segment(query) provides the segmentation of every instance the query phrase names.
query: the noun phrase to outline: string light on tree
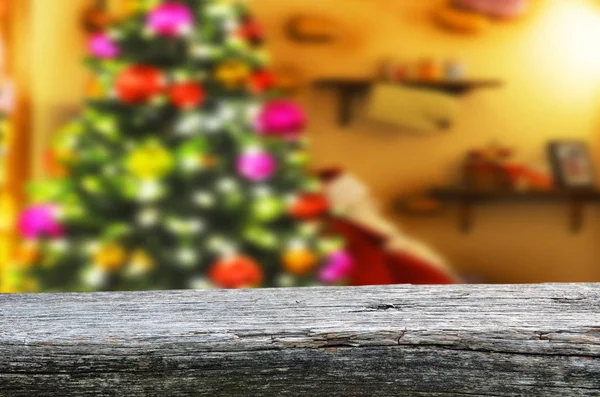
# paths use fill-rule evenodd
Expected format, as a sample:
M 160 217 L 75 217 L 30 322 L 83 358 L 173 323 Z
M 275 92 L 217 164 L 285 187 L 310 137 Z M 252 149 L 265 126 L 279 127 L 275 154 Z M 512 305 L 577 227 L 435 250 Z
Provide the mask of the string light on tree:
M 88 288 L 99 290 L 103 288 L 107 283 L 108 278 L 108 274 L 102 269 L 98 267 L 94 266 L 89 267 L 84 269 L 81 275 L 81 280 L 83 284 Z
M 191 136 L 195 134 L 200 132 L 200 128 L 203 126 L 204 117 L 200 114 L 196 112 L 189 112 L 184 115 L 177 123 L 175 129 L 178 134 L 182 136 Z
M 188 284 L 190 289 L 199 290 L 208 290 L 216 288 L 217 287 L 206 278 L 204 277 L 195 277 L 190 280 Z
M 194 193 L 193 198 L 193 202 L 199 207 L 204 209 L 211 208 L 215 205 L 216 201 L 215 196 L 212 194 L 206 191 L 198 191 Z
M 145 228 L 152 227 L 158 224 L 160 218 L 160 214 L 157 209 L 152 207 L 148 207 L 141 210 L 138 214 L 136 218 L 139 225 Z
M 198 255 L 194 249 L 185 247 L 180 249 L 176 252 L 176 257 L 180 264 L 185 268 L 193 268 L 195 264 L 198 260 Z

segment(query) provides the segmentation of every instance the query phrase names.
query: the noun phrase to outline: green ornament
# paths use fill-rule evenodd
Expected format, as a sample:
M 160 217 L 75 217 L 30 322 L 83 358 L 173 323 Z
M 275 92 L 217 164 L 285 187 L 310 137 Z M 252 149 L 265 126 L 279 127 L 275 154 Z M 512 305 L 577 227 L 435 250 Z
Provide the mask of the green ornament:
M 106 148 L 100 147 L 94 147 L 87 150 L 83 151 L 81 157 L 90 163 L 94 164 L 98 163 L 99 164 L 103 164 L 109 162 L 111 157 L 109 152 Z
M 194 172 L 207 167 L 211 163 L 207 160 L 211 157 L 206 155 L 208 149 L 208 145 L 206 141 L 203 137 L 199 137 L 183 144 L 177 149 L 175 153 L 177 161 L 181 169 L 185 172 Z
M 129 175 L 120 176 L 113 180 L 118 189 L 121 193 L 124 198 L 130 199 L 134 199 L 137 195 L 139 188 L 139 180 L 134 177 Z
M 85 176 L 82 181 L 82 185 L 83 189 L 89 193 L 96 194 L 101 192 L 102 190 L 102 184 L 99 178 L 98 178 L 94 176 Z
M 270 250 L 275 250 L 279 249 L 279 239 L 275 233 L 265 229 L 258 226 L 249 226 L 244 232 L 244 239 L 249 243 L 254 245 L 259 248 Z
M 69 203 L 64 205 L 63 206 L 63 220 L 74 221 L 83 219 L 85 216 L 85 210 L 80 204 L 74 203 Z
M 114 117 L 102 116 L 95 119 L 95 126 L 98 132 L 110 139 L 115 140 L 119 138 L 118 122 Z
M 207 153 L 208 149 L 208 145 L 206 139 L 202 137 L 197 137 L 181 145 L 177 150 L 177 157 L 182 158 L 191 156 L 196 155 L 203 155 Z
M 290 153 L 287 159 L 287 160 L 290 165 L 294 166 L 303 167 L 309 164 L 310 162 L 310 158 L 309 153 L 303 150 L 299 150 L 301 151 L 297 151 Z
M 103 234 L 104 239 L 109 242 L 117 240 L 131 233 L 131 228 L 128 224 L 124 223 L 117 223 L 115 224 L 109 225 L 106 229 Z
M 276 197 L 272 196 L 259 197 L 252 205 L 251 210 L 253 218 L 260 222 L 270 222 L 276 220 L 281 217 L 285 210 L 285 203 L 280 199 Z
M 35 202 L 57 202 L 61 200 L 72 191 L 72 183 L 65 180 L 49 180 L 47 181 L 36 181 L 29 184 L 28 189 Z

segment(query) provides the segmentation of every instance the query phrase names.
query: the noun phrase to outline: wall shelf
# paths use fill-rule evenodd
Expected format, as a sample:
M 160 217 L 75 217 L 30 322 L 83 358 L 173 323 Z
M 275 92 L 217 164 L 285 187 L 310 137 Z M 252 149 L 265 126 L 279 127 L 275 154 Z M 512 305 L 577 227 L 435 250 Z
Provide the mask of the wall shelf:
M 596 190 L 569 191 L 565 190 L 519 192 L 510 191 L 498 192 L 481 192 L 452 188 L 439 188 L 430 191 L 431 196 L 441 201 L 448 202 L 455 202 L 459 204 L 459 224 L 460 230 L 464 233 L 468 233 L 472 230 L 474 222 L 474 217 L 473 210 L 474 206 L 487 203 L 508 203 L 512 202 L 523 203 L 539 203 L 550 202 L 565 203 L 569 205 L 570 211 L 570 228 L 573 233 L 579 232 L 583 226 L 584 208 L 586 204 L 600 204 L 600 191 Z
M 338 118 L 340 126 L 347 126 L 352 120 L 352 112 L 354 101 L 357 97 L 363 96 L 369 92 L 373 86 L 379 82 L 375 79 L 357 78 L 329 78 L 316 80 L 314 84 L 317 88 L 332 89 L 336 91 L 339 97 L 339 105 Z M 436 81 L 414 80 L 406 80 L 396 83 L 404 86 L 439 92 L 455 96 L 464 95 L 476 89 L 501 87 L 502 83 L 500 80 L 488 79 L 482 79 L 480 80 L 468 80 L 456 81 L 444 80 Z

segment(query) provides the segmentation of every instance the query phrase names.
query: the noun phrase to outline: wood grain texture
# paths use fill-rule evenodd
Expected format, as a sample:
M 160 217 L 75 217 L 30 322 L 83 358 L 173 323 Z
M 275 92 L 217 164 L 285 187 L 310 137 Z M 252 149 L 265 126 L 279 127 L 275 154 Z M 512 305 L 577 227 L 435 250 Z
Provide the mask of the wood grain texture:
M 0 295 L 0 396 L 378 396 L 600 396 L 600 285 L 573 284 L 569 285 L 460 286 L 397 286 L 354 288 L 321 288 L 231 291 L 195 291 L 42 295 Z

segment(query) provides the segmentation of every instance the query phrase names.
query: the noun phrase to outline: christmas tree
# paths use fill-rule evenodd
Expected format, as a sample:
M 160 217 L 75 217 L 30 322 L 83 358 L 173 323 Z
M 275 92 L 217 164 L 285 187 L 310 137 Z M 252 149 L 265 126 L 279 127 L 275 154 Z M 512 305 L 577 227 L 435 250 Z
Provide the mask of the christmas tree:
M 324 234 L 324 216 L 330 209 L 317 181 L 307 173 L 306 140 L 302 134 L 306 118 L 297 104 L 278 98 L 274 77 L 267 67 L 262 29 L 243 7 L 211 0 L 141 1 L 135 14 L 91 37 L 89 65 L 96 75 L 95 91 L 79 118 L 59 132 L 45 162 L 53 178 L 30 186 L 35 201 L 21 215 L 18 227 L 25 238 L 14 259 L 20 269 L 27 269 L 22 282 L 39 290 L 127 290 L 213 287 L 226 288 L 308 285 L 343 282 L 353 264 L 338 238 Z

